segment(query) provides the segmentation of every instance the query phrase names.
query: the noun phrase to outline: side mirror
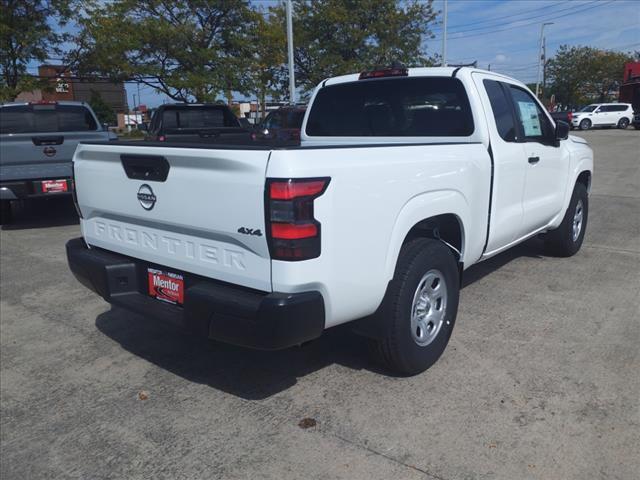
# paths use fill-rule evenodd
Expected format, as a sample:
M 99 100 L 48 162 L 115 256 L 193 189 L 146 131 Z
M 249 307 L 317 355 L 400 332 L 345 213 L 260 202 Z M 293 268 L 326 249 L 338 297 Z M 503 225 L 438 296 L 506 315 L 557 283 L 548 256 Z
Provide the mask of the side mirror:
M 108 131 L 109 130 L 109 126 L 108 123 L 104 122 L 106 123 L 102 123 L 102 126 L 104 131 Z
M 570 128 L 569 124 L 563 121 L 559 120 L 556 122 L 555 137 L 556 141 L 565 140 L 569 137 Z

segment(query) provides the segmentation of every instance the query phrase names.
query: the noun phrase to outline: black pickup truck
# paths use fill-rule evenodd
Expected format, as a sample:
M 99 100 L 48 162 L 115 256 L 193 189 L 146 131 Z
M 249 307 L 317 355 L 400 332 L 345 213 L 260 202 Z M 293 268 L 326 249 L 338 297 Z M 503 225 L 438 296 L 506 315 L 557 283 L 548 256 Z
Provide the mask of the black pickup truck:
M 238 119 L 227 105 L 219 104 L 184 104 L 166 104 L 159 107 L 154 113 L 146 136 L 147 140 L 170 142 L 198 142 L 211 143 L 245 141 L 250 140 L 250 131 L 242 127 Z

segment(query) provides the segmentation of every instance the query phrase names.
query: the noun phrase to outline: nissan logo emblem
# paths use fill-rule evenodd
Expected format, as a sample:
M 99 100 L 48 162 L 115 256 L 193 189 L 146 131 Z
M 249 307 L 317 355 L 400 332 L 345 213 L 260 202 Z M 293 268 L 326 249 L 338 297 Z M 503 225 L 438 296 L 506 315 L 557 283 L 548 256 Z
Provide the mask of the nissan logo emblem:
M 146 210 L 152 210 L 155 205 L 156 201 L 156 197 L 151 188 L 148 184 L 142 184 L 138 190 L 137 197 L 142 207 Z
M 55 155 L 56 154 L 56 150 L 54 147 L 48 146 L 43 149 L 43 152 L 46 156 L 51 157 Z

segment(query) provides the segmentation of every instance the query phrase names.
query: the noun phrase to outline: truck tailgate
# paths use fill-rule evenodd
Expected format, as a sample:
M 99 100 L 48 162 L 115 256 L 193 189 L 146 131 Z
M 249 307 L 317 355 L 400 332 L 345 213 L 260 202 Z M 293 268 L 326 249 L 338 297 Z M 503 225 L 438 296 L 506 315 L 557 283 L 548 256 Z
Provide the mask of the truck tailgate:
M 2 135 L 0 143 L 0 180 L 6 181 L 47 178 L 63 178 L 71 176 L 71 160 L 79 141 L 96 141 L 107 140 L 107 133 L 102 131 L 92 131 L 90 132 L 57 132 L 37 134 L 20 134 Z
M 78 203 L 82 214 L 81 227 L 87 244 L 147 261 L 154 264 L 264 291 L 271 291 L 271 264 L 265 233 L 264 195 L 265 173 L 270 152 L 266 150 L 231 150 L 199 148 L 88 144 L 80 144 L 74 156 L 74 169 Z

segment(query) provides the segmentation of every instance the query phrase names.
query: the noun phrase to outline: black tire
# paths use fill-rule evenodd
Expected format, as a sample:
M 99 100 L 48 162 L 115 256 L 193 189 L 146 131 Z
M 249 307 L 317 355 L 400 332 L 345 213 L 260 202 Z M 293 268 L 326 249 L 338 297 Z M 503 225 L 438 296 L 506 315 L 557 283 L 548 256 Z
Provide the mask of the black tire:
M 577 183 L 574 188 L 571 200 L 561 224 L 558 228 L 548 233 L 545 239 L 545 247 L 549 253 L 557 256 L 566 257 L 572 256 L 580 250 L 587 227 L 589 206 L 587 188 L 581 183 Z M 574 236 L 574 221 L 576 217 L 578 205 L 582 206 L 581 224 L 577 237 Z
M 629 125 L 629 119 L 623 117 L 623 118 L 620 119 L 617 126 L 620 129 L 626 129 Z
M 592 124 L 592 122 L 588 119 L 583 119 L 579 124 L 580 131 L 581 130 L 587 130 L 591 128 Z
M 6 225 L 11 223 L 12 216 L 11 207 L 11 202 L 8 200 L 2 200 L 0 203 L 0 225 Z
M 382 304 L 377 313 L 384 325 L 382 338 L 370 341 L 371 350 L 375 358 L 387 369 L 396 374 L 405 376 L 418 374 L 426 370 L 437 361 L 446 348 L 456 320 L 459 297 L 459 273 L 456 260 L 451 250 L 440 241 L 424 238 L 419 238 L 409 242 L 402 247 L 393 278 L 389 285 Z M 416 330 L 416 335 L 412 331 L 412 312 L 420 284 L 424 284 L 434 296 L 433 301 L 433 313 L 440 316 L 432 332 Z M 433 271 L 441 283 L 437 283 L 441 297 L 438 305 L 437 293 L 427 286 Z M 418 336 L 419 331 L 424 333 L 426 342 L 429 334 L 434 336 L 427 344 L 421 345 L 413 338 Z M 423 320 L 427 326 L 432 323 L 425 320 L 432 311 L 432 307 L 426 307 L 422 310 L 427 312 Z

